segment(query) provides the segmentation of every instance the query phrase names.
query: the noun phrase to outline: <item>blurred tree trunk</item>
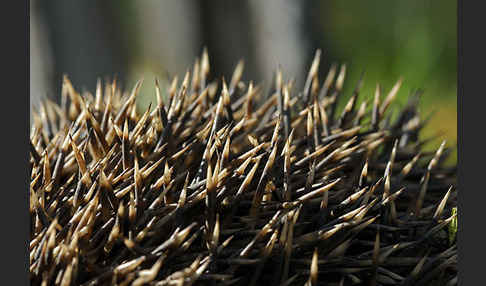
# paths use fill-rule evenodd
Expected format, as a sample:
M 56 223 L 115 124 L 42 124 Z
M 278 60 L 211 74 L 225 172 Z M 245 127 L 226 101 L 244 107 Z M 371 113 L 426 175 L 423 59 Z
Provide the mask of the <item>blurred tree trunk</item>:
M 119 21 L 118 9 L 119 5 L 109 4 L 109 2 L 92 0 L 74 1 L 52 0 L 39 3 L 39 11 L 42 15 L 47 27 L 47 32 L 44 36 L 49 42 L 52 49 L 53 59 L 53 76 L 50 80 L 51 89 L 50 93 L 53 98 L 59 101 L 62 77 L 66 73 L 77 88 L 94 89 L 98 77 L 102 78 L 116 74 L 122 79 L 126 76 L 124 72 L 128 69 L 129 55 L 126 50 L 126 44 L 122 42 L 122 31 Z
M 256 45 L 256 60 L 266 82 L 271 81 L 273 73 L 279 64 L 282 68 L 285 78 L 295 78 L 297 86 L 301 85 L 305 79 L 304 73 L 310 63 L 307 62 L 308 57 L 307 52 L 310 41 L 310 36 L 306 29 L 308 22 L 303 16 L 303 2 L 293 1 L 278 1 L 274 0 L 266 1 L 251 0 L 249 5 L 252 13 L 253 23 L 253 33 Z
M 137 18 L 139 19 L 137 38 L 140 42 L 139 61 L 136 65 L 141 65 L 142 70 L 148 68 L 156 72 L 166 71 L 171 75 L 176 75 L 183 76 L 186 70 L 192 67 L 195 57 L 200 54 L 201 38 L 198 31 L 199 15 L 197 8 L 194 1 L 139 1 L 135 7 Z
M 30 8 L 30 109 L 32 112 L 32 107 L 37 107 L 41 98 L 47 96 L 47 91 L 51 90 L 50 81 L 52 78 L 52 59 L 48 43 L 45 38 L 45 26 L 42 18 L 38 16 L 37 2 L 33 2 Z
M 196 1 L 199 5 L 199 16 L 201 20 L 199 27 L 204 43 L 207 47 L 210 55 L 210 59 L 218 76 L 224 76 L 228 81 L 231 76 L 235 66 L 240 59 L 245 60 L 245 71 L 244 78 L 251 78 L 255 80 L 261 79 L 261 70 L 257 61 L 257 53 L 254 35 L 252 28 L 252 21 L 251 9 L 246 1 L 233 1 L 217 0 L 215 1 Z

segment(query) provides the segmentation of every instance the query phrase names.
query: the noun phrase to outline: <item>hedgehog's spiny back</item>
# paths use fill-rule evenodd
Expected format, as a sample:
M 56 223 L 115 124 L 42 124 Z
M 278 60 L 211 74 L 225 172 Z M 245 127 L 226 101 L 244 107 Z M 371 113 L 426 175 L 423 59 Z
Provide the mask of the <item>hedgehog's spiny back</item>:
M 130 93 L 123 94 L 115 82 L 97 85 L 96 95 L 79 94 L 64 77 L 61 107 L 46 100 L 34 116 L 30 150 L 31 158 L 30 211 L 31 215 L 30 264 L 31 282 L 35 284 L 74 285 L 82 284 L 153 285 L 213 284 L 258 285 L 265 283 L 272 285 L 338 285 L 359 284 L 444 285 L 457 283 L 457 251 L 455 240 L 447 234 L 448 223 L 453 219 L 450 209 L 456 205 L 455 170 L 440 166 L 447 151 L 443 143 L 436 153 L 422 152 L 418 135 L 423 125 L 419 119 L 416 100 L 411 100 L 395 121 L 390 121 L 387 112 L 401 85 L 401 80 L 385 95 L 377 85 L 375 96 L 358 105 L 361 80 L 341 113 L 335 109 L 342 95 L 346 68 L 333 66 L 322 83 L 318 78 L 319 56 L 318 50 L 302 90 L 285 80 L 279 69 L 269 96 L 263 96 L 260 85 L 240 82 L 244 63 L 239 63 L 230 82 L 208 82 L 209 66 L 207 52 L 197 61 L 191 76 L 188 72 L 180 84 L 174 78 L 167 91 L 167 101 L 162 99 L 164 93 L 156 81 L 157 102 L 141 115 L 136 112 L 136 99 L 142 82 L 138 82 Z

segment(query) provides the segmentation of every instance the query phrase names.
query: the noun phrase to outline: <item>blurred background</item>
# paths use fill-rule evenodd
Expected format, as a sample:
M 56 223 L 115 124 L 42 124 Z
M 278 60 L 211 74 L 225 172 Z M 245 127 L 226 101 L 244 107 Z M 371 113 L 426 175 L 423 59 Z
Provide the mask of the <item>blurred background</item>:
M 401 75 L 404 79 L 397 102 L 404 105 L 410 92 L 419 88 L 424 90 L 421 102 L 422 118 L 435 113 L 424 133 L 425 138 L 439 134 L 448 141 L 447 145 L 455 148 L 457 141 L 457 8 L 457 0 L 363 1 L 323 1 L 259 0 L 241 1 L 216 0 L 210 1 L 175 0 L 165 1 L 99 1 L 95 0 L 73 1 L 52 0 L 48 1 L 31 0 L 30 19 L 30 86 L 31 108 L 44 96 L 59 102 L 63 74 L 68 74 L 76 89 L 94 91 L 97 78 L 112 79 L 114 75 L 128 89 L 139 79 L 145 77 L 140 104 L 145 107 L 154 99 L 153 78 L 166 79 L 167 75 L 182 75 L 190 68 L 204 47 L 208 48 L 212 76 L 229 78 L 238 60 L 245 59 L 244 79 L 263 83 L 267 88 L 271 83 L 274 69 L 281 64 L 286 78 L 296 78 L 298 86 L 302 86 L 316 49 L 322 49 L 320 72 L 322 81 L 332 63 L 347 63 L 347 76 L 344 93 L 349 96 L 361 73 L 365 71 L 364 84 L 360 99 L 372 99 L 377 82 L 388 92 Z M 435 140 L 428 143 L 427 148 L 437 148 L 441 141 Z M 450 161 L 455 161 L 457 156 L 455 151 Z

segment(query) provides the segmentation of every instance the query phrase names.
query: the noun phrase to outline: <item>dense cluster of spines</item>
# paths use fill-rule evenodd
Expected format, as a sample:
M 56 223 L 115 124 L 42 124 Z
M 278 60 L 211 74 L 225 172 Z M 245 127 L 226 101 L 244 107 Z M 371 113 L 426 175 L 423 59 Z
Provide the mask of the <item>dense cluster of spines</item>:
M 37 285 L 274 285 L 457 285 L 457 249 L 455 239 L 449 239 L 448 227 L 457 214 L 451 210 L 456 206 L 455 168 L 441 166 L 448 152 L 444 142 L 436 152 L 424 152 L 418 135 L 424 124 L 419 117 L 415 94 L 394 120 L 387 112 L 401 85 L 400 79 L 382 101 L 379 85 L 369 107 L 366 100 L 358 107 L 362 77 L 341 113 L 337 114 L 347 67 L 332 65 L 322 85 L 318 78 L 320 55 L 318 50 L 302 90 L 295 88 L 293 80 L 285 81 L 281 70 L 276 70 L 275 83 L 266 97 L 261 86 L 242 82 L 243 62 L 239 62 L 230 81 L 209 81 L 209 60 L 206 52 L 195 63 L 191 76 L 187 73 L 179 86 L 177 77 L 168 85 L 166 100 L 157 80 L 155 90 L 157 105 L 137 114 L 136 99 L 143 81 L 138 82 L 130 93 L 123 92 L 115 81 L 97 85 L 95 95 L 77 93 L 68 79 L 64 77 L 60 106 L 44 100 L 35 116 L 30 138 L 30 213 L 31 217 L 30 262 L 31 284 Z

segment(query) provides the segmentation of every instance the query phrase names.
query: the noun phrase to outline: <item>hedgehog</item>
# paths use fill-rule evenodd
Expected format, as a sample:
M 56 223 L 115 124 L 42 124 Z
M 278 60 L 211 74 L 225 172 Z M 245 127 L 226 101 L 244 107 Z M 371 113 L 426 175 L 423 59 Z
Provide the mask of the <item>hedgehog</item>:
M 224 78 L 210 80 L 209 53 L 205 50 L 181 81 L 175 76 L 164 89 L 155 78 L 155 102 L 142 112 L 138 111 L 136 102 L 143 80 L 138 81 L 130 92 L 122 90 L 116 79 L 97 82 L 95 93 L 76 91 L 67 76 L 63 78 L 60 104 L 45 99 L 34 112 L 30 138 L 30 285 L 401 285 L 457 285 L 457 200 L 456 167 L 443 163 L 451 150 L 443 142 L 436 151 L 425 151 L 421 131 L 428 120 L 422 120 L 418 107 L 420 91 L 411 92 L 408 103 L 394 116 L 389 110 L 402 84 L 401 77 L 387 94 L 377 85 L 375 94 L 358 102 L 363 81 L 361 77 L 346 103 L 343 94 L 346 65 L 332 64 L 323 82 L 319 80 L 320 49 L 315 55 L 302 88 L 297 88 L 293 79 L 286 80 L 280 67 L 276 70 L 272 86 L 265 93 L 262 85 L 242 81 L 244 62 L 239 61 L 228 84 Z

